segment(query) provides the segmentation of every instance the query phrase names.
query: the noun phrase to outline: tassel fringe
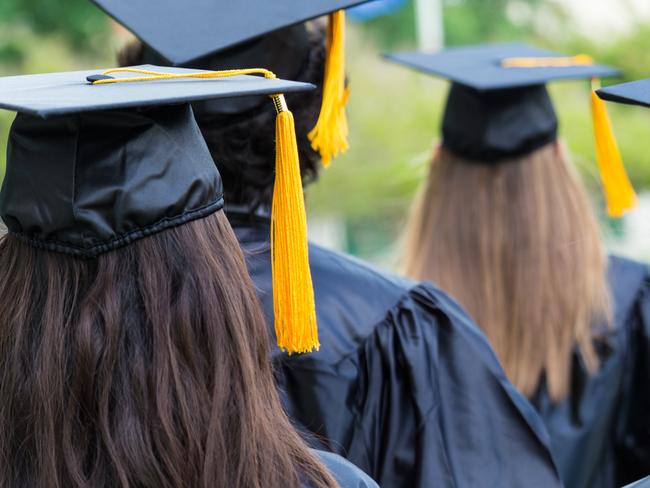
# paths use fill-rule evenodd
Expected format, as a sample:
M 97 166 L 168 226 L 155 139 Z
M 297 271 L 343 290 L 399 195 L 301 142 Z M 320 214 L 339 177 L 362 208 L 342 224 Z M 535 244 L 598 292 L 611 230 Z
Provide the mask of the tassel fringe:
M 335 156 L 348 149 L 348 139 L 349 131 L 345 109 L 349 96 L 349 90 L 345 82 L 345 54 L 344 50 L 345 34 L 345 12 L 341 10 L 330 14 L 327 36 L 327 55 L 323 88 L 323 97 L 320 115 L 316 125 L 308 135 L 312 148 L 320 153 L 323 165 L 327 167 Z
M 284 109 L 278 113 L 276 123 L 276 173 L 272 204 L 271 243 L 275 328 L 278 346 L 289 353 L 300 353 L 309 352 L 319 347 L 314 295 L 309 265 L 308 252 L 307 223 L 293 116 L 290 111 Z
M 622 161 L 617 143 L 613 133 L 612 126 L 604 103 L 592 89 L 591 98 L 592 117 L 595 136 L 596 154 L 604 193 L 607 205 L 608 215 L 612 217 L 620 217 L 637 205 L 637 198 Z

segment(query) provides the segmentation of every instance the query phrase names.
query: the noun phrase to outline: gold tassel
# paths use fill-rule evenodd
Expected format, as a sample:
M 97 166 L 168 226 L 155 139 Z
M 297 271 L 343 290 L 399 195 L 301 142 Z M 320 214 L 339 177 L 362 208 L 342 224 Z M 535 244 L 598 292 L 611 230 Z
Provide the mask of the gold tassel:
M 614 136 L 612 126 L 604 103 L 595 92 L 596 86 L 592 86 L 591 101 L 592 117 L 595 136 L 596 154 L 609 217 L 619 217 L 635 207 L 637 203 L 637 198 L 624 167 L 616 140 Z
M 349 96 L 349 90 L 345 82 L 345 54 L 344 50 L 345 24 L 345 12 L 341 10 L 330 14 L 327 35 L 326 60 L 321 111 L 316 125 L 308 135 L 312 148 L 320 153 L 324 166 L 328 167 L 333 157 L 348 149 L 348 124 L 345 109 Z
M 595 92 L 599 84 L 595 78 L 592 82 L 591 102 L 592 118 L 595 136 L 596 156 L 598 162 L 601 179 L 607 205 L 608 215 L 612 217 L 619 217 L 636 206 L 637 198 L 624 167 L 605 105 Z M 500 64 L 505 68 L 533 68 L 586 66 L 593 65 L 593 59 L 588 55 L 580 54 L 576 56 L 561 57 L 505 58 Z
M 319 347 L 313 287 L 311 278 L 308 255 L 307 224 L 293 114 L 287 109 L 283 95 L 279 95 L 272 97 L 278 113 L 276 121 L 276 172 L 272 203 L 271 238 L 272 271 L 275 325 L 278 347 L 290 353 L 298 353 L 309 352 Z

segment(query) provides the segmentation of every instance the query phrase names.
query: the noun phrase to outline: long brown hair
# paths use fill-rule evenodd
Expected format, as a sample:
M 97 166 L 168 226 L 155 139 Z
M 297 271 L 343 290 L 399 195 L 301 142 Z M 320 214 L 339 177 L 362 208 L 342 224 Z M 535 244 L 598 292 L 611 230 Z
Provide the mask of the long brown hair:
M 405 272 L 412 277 L 433 281 L 456 297 L 485 331 L 512 382 L 526 395 L 533 395 L 543 376 L 551 398 L 559 401 L 568 394 L 572 352 L 577 345 L 589 372 L 598 368 L 598 359 L 593 346 L 593 325 L 598 321 L 608 321 L 611 313 L 606 273 L 606 258 L 602 248 L 598 225 L 587 197 L 561 145 L 556 141 L 523 157 L 491 165 L 466 161 L 442 147 L 436 153 L 426 185 L 415 204 L 406 230 L 404 262 Z
M 158 234 L 92 260 L 78 260 L 68 256 L 34 249 L 10 234 L 0 240 L 0 487 L 149 487 L 154 488 L 241 487 L 299 487 L 303 482 L 318 488 L 334 487 L 335 482 L 298 437 L 282 410 L 272 377 L 266 326 L 237 242 L 222 212 Z

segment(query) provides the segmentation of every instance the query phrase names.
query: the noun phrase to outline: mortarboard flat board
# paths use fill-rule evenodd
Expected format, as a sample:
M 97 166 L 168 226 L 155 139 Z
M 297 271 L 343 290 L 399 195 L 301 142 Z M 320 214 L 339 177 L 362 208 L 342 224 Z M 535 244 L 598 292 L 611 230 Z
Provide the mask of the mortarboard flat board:
M 168 104 L 190 103 L 196 101 L 253 95 L 269 95 L 310 90 L 315 88 L 312 84 L 246 75 L 215 79 L 178 79 L 96 85 L 91 84 L 86 78 L 102 73 L 103 69 L 88 71 L 66 72 L 48 74 L 16 76 L 0 78 L 0 108 L 19 112 L 46 118 L 57 115 L 123 108 L 152 106 Z M 147 65 L 136 68 L 178 74 L 205 73 L 205 71 L 153 66 Z M 124 79 L 134 74 L 119 74 Z
M 285 27 L 307 21 L 329 13 L 364 3 L 369 0 L 194 0 L 188 1 L 164 0 L 91 0 L 109 15 L 132 32 L 157 53 L 174 65 L 181 65 Z
M 596 92 L 599 97 L 604 100 L 625 104 L 642 106 L 646 107 L 650 107 L 650 79 L 643 79 L 629 82 L 612 85 L 597 90 Z
M 502 65 L 503 61 L 510 58 L 552 58 L 565 56 L 555 52 L 519 43 L 501 43 L 497 44 L 477 45 L 448 48 L 437 52 L 405 52 L 386 55 L 386 59 L 431 75 L 437 76 L 479 91 L 495 90 L 537 85 L 556 80 L 599 78 L 618 76 L 620 72 L 612 67 L 596 64 L 570 66 L 566 67 L 536 67 L 523 69 L 507 68 Z

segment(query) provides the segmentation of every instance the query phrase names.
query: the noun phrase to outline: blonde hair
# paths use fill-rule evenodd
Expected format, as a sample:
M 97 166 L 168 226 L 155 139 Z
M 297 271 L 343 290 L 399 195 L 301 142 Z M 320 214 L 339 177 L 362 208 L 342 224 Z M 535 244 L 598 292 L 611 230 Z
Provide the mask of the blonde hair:
M 455 296 L 484 330 L 511 381 L 527 396 L 533 396 L 543 377 L 552 400 L 559 401 L 569 393 L 572 351 L 577 347 L 588 370 L 594 372 L 600 363 L 594 349 L 592 326 L 598 320 L 611 321 L 611 308 L 606 273 L 606 257 L 602 248 L 598 225 L 586 194 L 559 143 L 553 142 L 525 156 L 491 165 L 469 162 L 442 148 L 436 154 L 425 186 L 414 206 L 405 233 L 404 267 L 406 274 L 418 279 L 431 280 Z

